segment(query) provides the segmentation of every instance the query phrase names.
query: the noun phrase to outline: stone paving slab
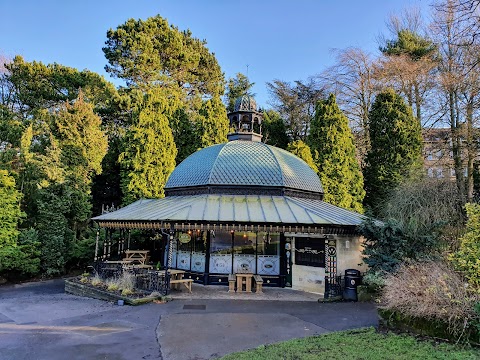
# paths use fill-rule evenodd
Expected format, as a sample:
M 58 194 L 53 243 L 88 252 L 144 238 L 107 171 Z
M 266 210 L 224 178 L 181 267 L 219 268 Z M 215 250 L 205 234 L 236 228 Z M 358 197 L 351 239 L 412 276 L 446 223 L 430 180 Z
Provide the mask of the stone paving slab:
M 245 300 L 282 301 L 312 301 L 316 302 L 324 297 L 320 294 L 316 294 L 295 290 L 288 288 L 263 287 L 263 293 L 257 293 L 254 292 L 250 293 L 242 292 L 228 293 L 228 286 L 214 285 L 203 285 L 194 283 L 192 286 L 192 293 L 190 293 L 184 288 L 180 290 L 171 290 L 168 296 L 173 299 L 183 300 L 202 299 L 233 300 Z

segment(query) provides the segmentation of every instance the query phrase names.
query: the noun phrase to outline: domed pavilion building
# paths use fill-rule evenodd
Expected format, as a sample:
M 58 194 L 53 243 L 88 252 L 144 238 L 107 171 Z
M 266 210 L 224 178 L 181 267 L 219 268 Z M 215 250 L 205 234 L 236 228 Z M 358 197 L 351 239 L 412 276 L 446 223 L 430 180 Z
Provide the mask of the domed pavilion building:
M 237 100 L 234 111 L 228 115 L 233 132 L 228 135 L 229 142 L 208 147 L 195 152 L 178 165 L 169 178 L 165 187 L 166 197 L 161 199 L 142 199 L 118 210 L 93 218 L 100 227 L 127 234 L 130 229 L 149 229 L 172 236 L 164 236 L 171 268 L 185 270 L 186 276 L 202 284 L 228 284 L 228 275 L 246 272 L 262 276 L 265 286 L 292 287 L 296 289 L 319 293 L 325 293 L 325 280 L 334 283 L 336 275 L 349 268 L 357 268 L 361 262 L 361 239 L 356 229 L 363 219 L 362 215 L 324 202 L 322 185 L 318 176 L 304 161 L 287 151 L 261 142 L 262 113 L 258 112 L 253 97 L 243 96 Z M 104 246 L 104 259 L 110 254 L 110 243 Z M 123 237 L 117 251 L 124 249 Z

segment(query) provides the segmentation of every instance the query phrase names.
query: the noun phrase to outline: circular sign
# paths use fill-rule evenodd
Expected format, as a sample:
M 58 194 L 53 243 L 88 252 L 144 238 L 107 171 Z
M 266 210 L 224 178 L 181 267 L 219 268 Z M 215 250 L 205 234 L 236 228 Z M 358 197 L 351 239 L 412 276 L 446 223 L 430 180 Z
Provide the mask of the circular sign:
M 191 238 L 189 234 L 183 233 L 179 235 L 179 241 L 182 243 L 186 243 L 190 242 Z
M 327 250 L 329 256 L 335 256 L 336 254 L 336 248 L 334 247 L 330 247 L 329 245 L 328 250 L 328 252 Z

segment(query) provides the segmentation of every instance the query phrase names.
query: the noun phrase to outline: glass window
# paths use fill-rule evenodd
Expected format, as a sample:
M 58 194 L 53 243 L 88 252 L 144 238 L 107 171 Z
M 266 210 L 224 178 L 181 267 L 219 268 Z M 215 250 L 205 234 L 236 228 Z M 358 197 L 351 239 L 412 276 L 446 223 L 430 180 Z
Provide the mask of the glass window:
M 210 254 L 231 254 L 232 246 L 232 233 L 229 231 L 219 231 L 212 233 L 210 244 Z
M 256 232 L 242 232 L 238 231 L 240 232 L 235 232 L 234 237 L 234 254 L 255 254 L 256 244 Z
M 206 231 L 202 231 L 198 230 L 194 232 L 194 233 L 192 245 L 193 249 L 192 248 L 193 252 L 197 252 L 204 253 L 206 252 L 206 245 L 207 235 Z
M 209 272 L 217 274 L 228 274 L 232 273 L 232 268 L 233 264 L 232 259 L 232 233 L 229 231 L 222 231 L 218 230 L 211 233 L 210 248 L 210 261 Z
M 280 255 L 280 233 L 258 232 L 257 253 L 260 255 Z

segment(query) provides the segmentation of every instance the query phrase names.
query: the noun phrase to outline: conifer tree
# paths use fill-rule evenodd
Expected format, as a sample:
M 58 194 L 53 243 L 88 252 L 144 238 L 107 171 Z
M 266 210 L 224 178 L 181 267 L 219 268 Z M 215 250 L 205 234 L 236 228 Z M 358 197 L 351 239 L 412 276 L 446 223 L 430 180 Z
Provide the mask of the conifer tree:
M 237 73 L 235 77 L 228 79 L 225 97 L 228 112 L 233 112 L 236 100 L 240 97 L 244 95 L 255 96 L 250 89 L 256 84 L 250 82 L 247 76 L 241 73 Z
M 317 153 L 316 164 L 318 168 L 324 191 L 324 201 L 340 207 L 359 212 L 363 212 L 362 202 L 365 195 L 363 187 L 363 177 L 356 156 L 352 133 L 346 117 L 339 108 L 334 95 L 330 95 L 328 99 L 317 102 L 315 115 L 308 138 L 308 142 L 312 150 Z
M 283 120 L 278 112 L 274 110 L 268 110 L 263 112 L 264 118 L 262 124 L 262 133 L 263 137 L 262 141 L 267 144 L 281 148 L 286 150 L 289 143 L 289 138 L 287 134 L 287 129 Z
M 5 170 L 0 170 L 0 247 L 16 245 L 19 233 L 18 228 L 18 223 L 22 216 L 22 213 L 20 209 L 19 201 L 21 197 L 21 193 L 15 188 L 15 179 Z
M 108 143 L 106 134 L 101 130 L 101 118 L 94 113 L 93 105 L 84 101 L 83 91 L 80 91 L 78 97 L 73 105 L 65 104 L 65 107 L 60 110 L 54 120 L 53 128 L 55 137 L 59 140 L 62 153 L 62 161 L 68 171 L 69 179 L 89 186 L 94 175 L 100 174 L 102 170 L 101 164 L 103 159 L 107 152 Z M 86 190 L 89 194 L 90 189 Z
M 287 148 L 287 152 L 288 151 L 295 155 L 304 161 L 318 174 L 318 169 L 313 157 L 312 154 L 310 147 L 302 141 L 301 140 L 297 140 L 288 144 Z
M 126 141 L 128 145 L 120 156 L 120 161 L 123 169 L 122 174 L 122 190 L 124 194 L 124 203 L 129 203 L 140 198 L 160 198 L 164 196 L 164 187 L 170 174 L 174 170 L 177 151 L 168 119 L 177 108 L 178 104 L 172 104 L 173 100 L 167 97 L 163 88 L 157 88 L 147 92 L 137 106 L 131 126 L 127 132 Z
M 202 106 L 199 112 L 200 116 L 198 123 L 198 134 L 200 138 L 200 147 L 202 148 L 216 144 L 227 142 L 227 135 L 229 128 L 229 124 L 225 107 L 218 96 L 217 96 L 203 102 Z
M 181 107 L 174 112 L 169 121 L 174 139 L 177 149 L 176 163 L 177 165 L 190 155 L 196 151 L 200 146 L 195 124 L 190 118 L 185 108 Z
M 364 170 L 365 178 L 365 186 L 367 193 L 365 204 L 371 207 L 374 212 L 389 193 L 399 185 L 401 181 L 414 175 L 421 171 L 422 140 L 420 123 L 413 117 L 412 110 L 394 90 L 388 89 L 376 96 L 369 114 L 369 131 L 371 142 L 371 147 L 366 156 L 366 165 Z

